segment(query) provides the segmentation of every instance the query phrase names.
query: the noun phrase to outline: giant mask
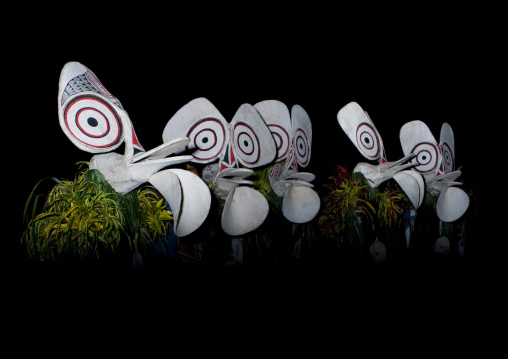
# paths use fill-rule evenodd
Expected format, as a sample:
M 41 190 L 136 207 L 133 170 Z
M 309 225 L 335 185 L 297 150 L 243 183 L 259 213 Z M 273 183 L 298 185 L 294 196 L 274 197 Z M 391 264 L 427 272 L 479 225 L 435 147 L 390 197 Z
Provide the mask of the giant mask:
M 361 162 L 356 165 L 353 172 L 361 172 L 373 188 L 378 186 L 385 181 L 392 178 L 397 182 L 408 197 L 416 209 L 420 206 L 423 200 L 425 192 L 425 185 L 420 173 L 407 169 L 416 165 L 414 163 L 408 162 L 416 155 L 412 154 L 408 154 L 398 161 L 388 162 L 386 156 L 382 139 L 374 124 L 366 112 L 355 102 L 351 102 L 339 110 L 337 117 L 339 124 L 350 139 L 363 156 L 370 160 L 379 162 L 376 165 L 368 163 Z
M 91 159 L 89 168 L 99 170 L 114 189 L 118 192 L 124 194 L 147 182 L 151 184 L 162 194 L 169 204 L 173 213 L 174 223 L 174 231 L 177 236 L 184 236 L 190 234 L 202 224 L 208 214 L 211 200 L 208 187 L 192 172 L 176 168 L 161 170 L 166 167 L 190 161 L 192 156 L 168 156 L 177 152 L 189 143 L 189 139 L 185 137 L 176 138 L 146 152 L 138 140 L 131 120 L 118 99 L 109 93 L 94 73 L 85 66 L 77 62 L 68 62 L 62 69 L 59 82 L 58 105 L 59 122 L 62 129 L 72 143 L 82 150 L 96 154 Z M 125 146 L 123 155 L 112 151 L 118 148 L 123 142 Z
M 439 196 L 436 206 L 436 212 L 440 220 L 444 222 L 453 222 L 462 216 L 466 211 L 469 205 L 469 197 L 465 191 L 455 186 L 463 184 L 455 180 L 460 176 L 461 171 L 455 169 L 455 156 L 454 135 L 451 126 L 445 122 L 441 128 L 440 139 L 439 144 L 424 121 L 414 120 L 403 125 L 400 131 L 400 141 L 405 155 L 414 155 L 410 162 L 414 164 L 412 170 L 422 175 L 425 180 L 428 192 L 434 196 Z
M 212 182 L 215 187 L 214 193 L 219 197 L 225 199 L 221 222 L 224 232 L 233 236 L 239 236 L 256 229 L 262 224 L 268 215 L 269 205 L 265 197 L 253 188 L 248 187 L 254 183 L 246 178 L 253 173 L 252 168 L 263 166 L 273 161 L 276 155 L 276 146 L 270 131 L 261 117 L 254 107 L 248 104 L 241 105 L 229 123 L 211 102 L 205 98 L 198 98 L 191 101 L 180 109 L 168 122 L 163 133 L 163 142 L 171 142 L 180 137 L 187 137 L 191 140 L 186 146 L 186 150 L 190 151 L 194 163 L 209 164 L 203 168 L 202 177 L 207 182 Z
M 314 218 L 320 209 L 320 200 L 318 194 L 312 189 L 313 185 L 309 182 L 315 179 L 315 175 L 307 172 L 299 172 L 299 167 L 304 168 L 308 166 L 311 157 L 312 128 L 309 116 L 301 106 L 295 104 L 290 111 L 285 104 L 276 100 L 266 100 L 253 105 L 261 115 L 273 135 L 277 148 L 277 155 L 275 162 L 286 161 L 284 165 L 277 163 L 270 168 L 269 178 L 272 189 L 279 197 L 283 197 L 282 214 L 290 221 L 294 223 L 303 223 L 308 222 Z

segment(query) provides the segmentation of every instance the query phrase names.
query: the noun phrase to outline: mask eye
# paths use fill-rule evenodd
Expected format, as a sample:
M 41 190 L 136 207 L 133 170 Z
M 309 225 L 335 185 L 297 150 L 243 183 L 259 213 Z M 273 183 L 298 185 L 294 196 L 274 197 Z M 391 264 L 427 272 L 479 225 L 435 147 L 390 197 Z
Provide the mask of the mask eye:
M 197 149 L 192 154 L 197 161 L 209 161 L 219 156 L 223 148 L 225 141 L 225 129 L 223 125 L 219 120 L 212 118 L 206 118 L 191 127 L 187 135 L 190 140 L 188 147 L 190 149 Z
M 241 161 L 248 165 L 255 165 L 259 161 L 260 157 L 260 143 L 258 138 L 256 134 L 252 128 L 248 125 L 240 122 L 235 125 L 233 131 L 233 140 L 235 147 L 238 156 Z
M 454 161 L 452 152 L 448 144 L 444 143 L 441 147 L 444 169 L 445 173 L 453 172 L 454 168 Z
M 278 125 L 268 125 L 275 142 L 277 150 L 277 157 L 275 161 L 277 162 L 283 159 L 287 156 L 289 145 L 289 137 L 288 133 L 284 129 L 284 128 Z
M 380 141 L 376 131 L 371 125 L 366 123 L 363 123 L 358 126 L 357 131 L 357 139 L 358 147 L 365 156 L 370 159 L 375 159 L 379 157 L 380 153 Z
M 304 131 L 300 129 L 297 129 L 293 138 L 295 149 L 296 156 L 299 166 L 306 167 L 309 161 L 310 157 L 310 146 L 308 138 Z
M 433 171 L 437 168 L 438 162 L 438 150 L 436 146 L 430 143 L 420 143 L 413 149 L 412 153 L 416 154 L 416 157 L 412 159 L 412 163 L 416 163 L 415 170 L 422 173 L 428 173 Z
M 79 140 L 79 145 L 84 144 L 86 149 L 91 150 L 96 152 L 106 150 L 112 150 L 118 147 L 123 141 L 121 120 L 119 116 L 112 106 L 100 98 L 92 95 L 86 95 L 77 97 L 68 103 L 64 110 L 62 127 L 64 127 L 65 132 L 76 145 Z

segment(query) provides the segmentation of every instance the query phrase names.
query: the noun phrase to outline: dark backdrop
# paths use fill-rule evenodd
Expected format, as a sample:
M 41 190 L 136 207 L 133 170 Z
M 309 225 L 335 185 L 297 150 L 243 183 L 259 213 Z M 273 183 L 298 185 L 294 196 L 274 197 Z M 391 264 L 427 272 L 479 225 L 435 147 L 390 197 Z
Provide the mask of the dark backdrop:
M 314 186 L 319 192 L 337 165 L 347 165 L 351 170 L 358 161 L 365 161 L 337 123 L 337 112 L 350 101 L 357 101 L 369 114 L 382 136 L 388 160 L 397 160 L 403 156 L 399 140 L 399 130 L 404 123 L 414 120 L 425 121 L 437 139 L 443 121 L 451 125 L 455 135 L 456 163 L 463 168 L 460 179 L 474 189 L 480 212 L 487 212 L 484 193 L 490 135 L 496 107 L 486 82 L 491 76 L 492 68 L 479 63 L 480 54 L 489 50 L 484 34 L 477 32 L 466 20 L 450 23 L 446 15 L 434 14 L 432 18 L 403 17 L 371 23 L 364 17 L 318 13 L 306 14 L 304 10 L 297 16 L 258 10 L 250 16 L 205 16 L 198 19 L 189 15 L 179 18 L 177 10 L 163 20 L 149 21 L 151 16 L 143 15 L 143 26 L 135 21 L 101 22 L 108 17 L 87 18 L 86 26 L 78 21 L 81 17 L 75 14 L 70 23 L 54 20 L 60 26 L 48 26 L 41 21 L 24 23 L 31 30 L 7 41 L 8 55 L 5 107 L 12 110 L 4 120 L 8 129 L 4 136 L 7 164 L 3 171 L 9 198 L 9 224 L 13 234 L 7 238 L 10 259 L 18 263 L 25 258 L 18 240 L 23 229 L 22 220 L 23 206 L 33 186 L 42 178 L 72 179 L 77 171 L 76 162 L 89 160 L 93 155 L 80 150 L 69 141 L 59 126 L 57 110 L 58 81 L 61 69 L 69 61 L 78 61 L 90 68 L 110 92 L 120 100 L 132 120 L 141 144 L 148 150 L 162 143 L 162 132 L 168 120 L 184 104 L 198 97 L 207 97 L 227 119 L 231 119 L 240 105 L 270 99 L 282 100 L 288 107 L 298 103 L 307 111 L 312 121 L 313 137 L 311 163 L 306 170 L 315 174 Z M 492 237 L 484 230 L 488 221 L 478 221 L 467 228 L 478 244 L 478 251 L 491 248 Z M 311 24 L 309 18 L 319 20 Z
M 145 328 L 150 340 L 133 342 L 128 349 L 151 346 L 158 331 L 167 344 L 166 327 L 183 328 L 185 338 L 200 341 L 215 331 L 245 338 L 243 329 L 255 323 L 255 339 L 281 342 L 281 325 L 294 327 L 291 346 L 300 350 L 311 332 L 319 337 L 318 345 L 311 345 L 313 353 L 328 341 L 336 353 L 351 338 L 363 348 L 373 340 L 375 348 L 395 348 L 401 343 L 415 343 L 414 348 L 436 352 L 435 343 L 448 344 L 455 350 L 477 342 L 478 331 L 489 333 L 486 320 L 499 317 L 496 303 L 501 303 L 499 273 L 490 264 L 501 264 L 502 221 L 490 217 L 504 212 L 495 209 L 488 200 L 503 204 L 502 177 L 497 171 L 504 152 L 494 147 L 503 144 L 503 107 L 498 95 L 504 85 L 495 64 L 504 42 L 496 42 L 501 22 L 491 18 L 496 9 L 451 7 L 368 5 L 361 3 L 354 9 L 334 3 L 312 6 L 308 3 L 275 9 L 273 4 L 251 3 L 242 6 L 192 3 L 185 7 L 133 4 L 107 9 L 105 3 L 81 2 L 56 6 L 22 4 L 22 11 L 5 10 L 2 27 L 3 93 L 2 216 L 7 230 L 2 232 L 2 299 L 16 326 L 5 325 L 11 333 L 26 333 L 31 341 L 48 331 L 48 322 L 57 325 L 70 339 L 79 338 L 79 348 L 91 341 L 66 329 L 94 320 L 125 327 L 130 333 L 124 338 L 136 338 Z M 121 278 L 118 274 L 39 272 L 38 266 L 28 268 L 20 243 L 23 207 L 32 188 L 41 178 L 73 179 L 77 161 L 88 161 L 92 154 L 79 150 L 66 137 L 58 124 L 57 103 L 58 82 L 61 69 L 69 61 L 79 61 L 91 69 L 110 92 L 124 104 L 145 150 L 160 145 L 165 124 L 182 105 L 195 98 L 205 96 L 230 120 L 240 104 L 272 99 L 303 106 L 311 118 L 313 129 L 312 157 L 308 171 L 316 174 L 315 188 L 319 190 L 338 163 L 352 167 L 363 159 L 337 123 L 336 113 L 350 101 L 356 101 L 368 112 L 382 136 L 389 161 L 403 157 L 398 137 L 401 126 L 410 120 L 424 120 L 437 138 L 443 121 L 450 123 L 455 134 L 456 164 L 463 167 L 460 179 L 474 189 L 480 215 L 475 223 L 468 223 L 467 234 L 476 244 L 471 267 L 421 269 L 417 274 L 406 268 L 395 268 L 386 282 L 382 266 L 362 274 L 349 270 L 330 273 L 291 271 L 227 274 L 222 280 L 206 270 L 186 278 L 182 272 L 162 273 L 153 281 Z M 213 344 L 228 346 L 234 341 L 225 335 Z M 164 326 L 162 332 L 142 321 L 151 319 Z M 58 346 L 53 337 L 41 347 Z M 385 339 L 375 346 L 375 337 Z M 347 336 L 335 332 L 342 328 Z

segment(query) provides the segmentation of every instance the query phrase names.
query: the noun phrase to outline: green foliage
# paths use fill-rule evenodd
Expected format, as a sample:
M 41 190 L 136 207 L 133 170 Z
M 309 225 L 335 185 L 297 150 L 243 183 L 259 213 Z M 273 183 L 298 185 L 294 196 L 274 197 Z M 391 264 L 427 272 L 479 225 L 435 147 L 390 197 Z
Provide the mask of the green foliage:
M 394 189 L 390 189 L 391 180 L 384 183 L 386 186 L 384 192 L 378 192 L 376 196 L 376 202 L 378 206 L 376 214 L 378 219 L 378 224 L 382 227 L 386 227 L 390 228 L 402 225 L 404 217 L 404 212 L 410 208 L 411 204 L 408 198 L 402 190 L 398 188 Z
M 365 232 L 381 230 L 388 235 L 393 230 L 403 225 L 405 211 L 410 208 L 410 201 L 402 190 L 396 186 L 393 181 L 386 181 L 378 188 L 372 188 L 361 173 L 355 172 L 350 174 L 344 166 L 336 166 L 336 176 L 331 176 L 332 183 L 324 185 L 330 192 L 322 199 L 323 207 L 318 223 L 321 233 L 326 237 L 335 239 L 340 247 L 347 246 L 362 251 L 365 247 L 366 243 Z
M 439 197 L 440 196 L 435 196 L 430 193 L 429 191 L 425 191 L 424 199 L 422 203 L 422 207 L 427 207 L 430 209 L 434 210 L 436 209 L 437 201 Z
M 139 216 L 136 220 L 138 230 L 134 232 L 134 249 L 137 253 L 142 248 L 144 253 L 150 247 L 161 237 L 167 237 L 170 222 L 173 218 L 172 213 L 166 209 L 166 205 L 161 195 L 151 186 L 139 188 L 135 193 L 135 198 L 132 203 L 139 205 Z M 162 246 L 163 250 L 166 247 Z
M 375 209 L 369 200 L 369 186 L 362 173 L 353 173 L 349 177 L 346 169 L 341 166 L 337 166 L 337 175 L 329 177 L 334 183 L 323 186 L 331 191 L 322 199 L 323 207 L 318 223 L 321 231 L 325 237 L 334 238 L 339 246 L 345 245 L 355 247 L 362 249 L 364 244 L 364 234 L 362 228 L 361 218 L 362 218 L 373 225 L 373 216 L 375 213 Z
M 268 201 L 270 205 L 270 209 L 274 211 L 278 214 L 282 214 L 282 206 L 283 198 L 278 196 L 273 190 L 270 183 L 269 179 L 270 167 L 264 167 L 266 168 L 259 169 L 255 171 L 252 176 L 254 184 L 254 188 L 262 194 Z M 278 163 L 283 166 L 284 162 Z
M 144 247 L 160 235 L 165 235 L 172 216 L 156 192 L 148 188 L 142 188 L 124 195 L 118 193 L 112 188 L 99 171 L 84 169 L 79 172 L 73 181 L 51 178 L 56 184 L 47 195 L 41 212 L 37 214 L 39 200 L 43 195 L 33 196 L 43 179 L 34 186 L 25 206 L 24 217 L 26 228 L 21 237 L 21 242 L 25 244 L 30 259 L 37 258 L 42 261 L 56 261 L 68 259 L 95 260 L 108 251 L 114 252 L 123 240 L 131 250 L 137 252 L 139 240 Z M 33 197 L 34 201 L 30 218 L 27 212 Z M 88 163 L 80 162 L 81 166 Z

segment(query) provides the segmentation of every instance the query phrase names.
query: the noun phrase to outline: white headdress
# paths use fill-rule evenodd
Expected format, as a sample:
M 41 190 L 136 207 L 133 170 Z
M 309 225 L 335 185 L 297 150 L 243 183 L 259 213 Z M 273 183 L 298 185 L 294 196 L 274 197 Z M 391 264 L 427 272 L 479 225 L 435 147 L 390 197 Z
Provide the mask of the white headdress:
M 163 142 L 173 141 L 180 136 L 188 137 L 190 141 L 185 148 L 191 152 L 192 157 L 191 161 L 204 164 L 214 162 L 203 169 L 202 177 L 213 182 L 216 187 L 215 193 L 226 200 L 222 215 L 222 228 L 229 235 L 238 236 L 254 230 L 263 223 L 268 214 L 269 206 L 265 197 L 255 189 L 242 185 L 253 185 L 252 181 L 245 179 L 253 173 L 252 169 L 272 162 L 276 154 L 275 143 L 268 128 L 259 114 L 252 105 L 244 104 L 240 106 L 229 124 L 212 103 L 205 98 L 198 98 L 191 101 L 181 108 L 168 122 L 163 133 Z
M 196 230 L 203 222 L 207 216 L 211 201 L 208 188 L 200 179 L 191 172 L 178 169 L 168 169 L 159 171 L 165 167 L 190 161 L 192 156 L 167 156 L 176 153 L 189 143 L 189 139 L 185 137 L 177 138 L 146 152 L 139 142 L 130 119 L 119 100 L 107 91 L 95 74 L 79 62 L 68 62 L 62 69 L 59 82 L 58 103 L 59 124 L 72 143 L 82 150 L 96 154 L 90 159 L 90 169 L 98 169 L 117 192 L 124 194 L 129 192 L 147 181 L 156 187 L 168 202 L 173 213 L 175 235 L 184 236 Z M 123 155 L 112 151 L 118 148 L 122 143 L 126 143 Z
M 417 173 L 407 169 L 415 165 L 407 162 L 414 157 L 414 154 L 410 154 L 397 161 L 389 162 L 387 161 L 382 139 L 374 124 L 366 112 L 355 102 L 351 102 L 339 110 L 337 117 L 339 124 L 350 139 L 364 157 L 370 160 L 378 160 L 378 165 L 361 162 L 356 165 L 353 171 L 362 173 L 372 187 L 376 187 L 388 179 L 393 178 L 400 186 L 411 201 L 414 207 L 417 208 L 421 205 L 424 197 L 424 182 L 421 176 Z
M 414 165 L 412 170 L 421 174 L 425 180 L 427 186 L 427 190 L 434 196 L 439 196 L 436 206 L 436 211 L 439 218 L 444 222 L 451 222 L 456 220 L 464 214 L 469 205 L 469 197 L 466 192 L 459 188 L 454 186 L 463 184 L 455 180 L 460 176 L 461 171 L 455 170 L 455 159 L 454 136 L 450 125 L 447 122 L 442 125 L 439 144 L 435 139 L 427 125 L 423 121 L 416 120 L 407 123 L 403 125 L 400 131 L 400 140 L 404 154 L 413 156 L 411 161 Z
M 268 126 L 277 146 L 277 155 L 275 162 L 286 160 L 285 165 L 276 164 L 271 167 L 269 178 L 272 189 L 279 197 L 283 197 L 282 213 L 292 223 L 303 223 L 308 222 L 316 216 L 320 208 L 320 198 L 312 188 L 313 186 L 310 182 L 316 178 L 314 174 L 298 171 L 299 167 L 307 167 L 310 161 L 311 155 L 312 129 L 310 119 L 306 111 L 300 105 L 294 105 L 291 110 L 291 116 L 286 104 L 276 100 L 265 100 L 254 105 Z

